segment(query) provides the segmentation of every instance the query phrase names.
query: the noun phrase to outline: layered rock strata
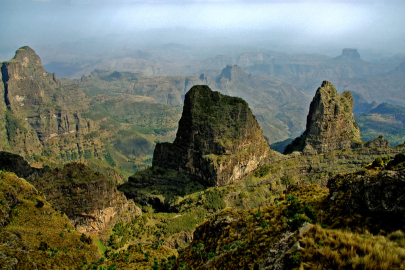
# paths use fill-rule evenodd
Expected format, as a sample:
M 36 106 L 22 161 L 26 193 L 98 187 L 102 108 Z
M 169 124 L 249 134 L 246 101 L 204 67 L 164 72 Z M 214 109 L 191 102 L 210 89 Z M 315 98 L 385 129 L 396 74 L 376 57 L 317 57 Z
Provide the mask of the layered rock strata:
M 136 206 L 132 200 L 128 200 L 122 192 L 118 191 L 116 187 L 110 183 L 104 175 L 93 171 L 83 164 L 77 163 L 72 163 L 67 165 L 62 169 L 57 168 L 52 170 L 48 168 L 40 169 L 33 168 L 21 157 L 17 155 L 0 151 L 0 169 L 16 173 L 17 176 L 24 178 L 36 187 L 36 189 L 46 196 L 47 201 L 53 204 L 56 209 L 64 212 L 68 217 L 70 221 L 76 228 L 79 232 L 96 233 L 109 228 L 118 222 L 127 221 L 134 217 L 142 214 L 141 209 Z
M 290 153 L 294 151 L 301 151 L 306 154 L 317 154 L 329 152 L 340 148 L 361 147 L 364 143 L 360 137 L 360 131 L 354 120 L 353 109 L 353 98 L 350 92 L 346 91 L 339 95 L 333 85 L 329 81 L 324 81 L 317 91 L 310 105 L 305 132 L 285 148 L 285 153 Z
M 153 166 L 173 169 L 186 174 L 206 185 L 213 186 L 221 186 L 233 183 L 238 181 L 262 164 L 270 150 L 257 121 L 246 102 L 240 98 L 223 95 L 218 92 L 214 92 L 207 86 L 195 86 L 186 94 L 183 111 L 175 141 L 171 143 L 157 143 L 153 159 Z
M 0 149 L 6 149 L 6 144 L 15 152 L 25 157 L 41 154 L 45 143 L 50 140 L 57 140 L 63 137 L 82 136 L 95 130 L 94 122 L 84 119 L 81 114 L 89 101 L 81 89 L 74 85 L 62 86 L 55 74 L 51 74 L 45 71 L 38 55 L 30 47 L 26 46 L 17 50 L 13 59 L 0 64 L 1 73 L 0 80 L 0 114 L 4 114 L 5 122 L 0 121 L 0 132 L 6 131 L 5 141 L 0 144 Z

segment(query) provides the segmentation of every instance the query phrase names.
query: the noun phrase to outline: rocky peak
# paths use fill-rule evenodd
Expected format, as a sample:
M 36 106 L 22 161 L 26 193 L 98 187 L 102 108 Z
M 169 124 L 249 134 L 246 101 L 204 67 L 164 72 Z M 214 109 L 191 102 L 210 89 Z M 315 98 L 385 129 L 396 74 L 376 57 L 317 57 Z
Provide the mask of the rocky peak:
M 358 49 L 345 48 L 342 50 L 342 54 L 336 58 L 334 59 L 360 59 L 360 55 L 357 50 Z
M 227 65 L 222 71 L 220 77 L 219 75 L 219 79 L 224 78 L 228 79 L 230 81 L 235 82 L 240 81 L 248 77 L 249 75 L 240 67 L 236 65 Z
M 353 109 L 353 98 L 351 93 L 346 91 L 339 95 L 333 85 L 327 81 L 323 81 L 322 85 L 318 89 L 310 105 L 309 113 L 307 117 L 306 129 L 302 136 L 293 141 L 290 145 L 286 147 L 285 153 L 290 153 L 293 151 L 302 151 L 309 154 L 325 153 L 336 149 L 348 147 L 356 147 L 363 144 L 360 138 L 360 131 L 354 120 Z
M 156 166 L 173 169 L 191 176 L 206 185 L 215 186 L 226 185 L 238 181 L 261 164 L 270 150 L 257 121 L 246 102 L 240 98 L 223 95 L 218 92 L 214 92 L 207 86 L 200 85 L 192 87 L 185 97 L 183 111 L 175 141 L 171 143 L 158 143 L 155 149 L 152 166 Z
M 30 68 L 34 68 L 43 70 L 43 68 L 40 57 L 36 54 L 34 50 L 27 46 L 24 46 L 17 50 L 15 55 L 13 59 L 14 60 L 20 63 L 23 67 Z

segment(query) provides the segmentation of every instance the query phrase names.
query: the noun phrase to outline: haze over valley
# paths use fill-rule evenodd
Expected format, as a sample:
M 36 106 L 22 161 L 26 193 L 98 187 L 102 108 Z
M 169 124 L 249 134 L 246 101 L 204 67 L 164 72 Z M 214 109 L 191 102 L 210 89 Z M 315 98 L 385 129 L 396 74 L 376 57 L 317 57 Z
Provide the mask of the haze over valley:
M 403 269 L 405 258 L 404 180 L 405 156 L 405 2 L 397 0 L 322 1 L 314 0 L 191 0 L 118 0 L 5 0 L 0 3 L 1 32 L 0 47 L 0 265 L 10 269 L 255 269 Z

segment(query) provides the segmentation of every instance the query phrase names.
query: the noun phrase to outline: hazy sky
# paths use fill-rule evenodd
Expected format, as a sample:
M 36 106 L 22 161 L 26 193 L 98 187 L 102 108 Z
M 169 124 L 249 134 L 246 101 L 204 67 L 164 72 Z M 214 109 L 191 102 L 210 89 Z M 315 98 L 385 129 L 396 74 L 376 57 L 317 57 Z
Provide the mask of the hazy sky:
M 250 41 L 272 40 L 272 42 L 304 44 L 333 44 L 346 47 L 359 47 L 405 53 L 405 1 L 362 0 L 354 1 L 314 1 L 286 1 L 276 0 L 270 1 L 194 0 L 190 1 L 180 0 L 158 0 L 154 1 L 116 0 L 0 0 L 0 22 L 2 26 L 0 36 L 0 53 L 15 51 L 17 47 L 25 45 L 37 45 L 58 44 L 64 42 L 74 42 L 80 39 L 100 37 L 113 34 L 128 35 L 141 31 L 164 28 L 176 28 L 180 34 L 183 29 L 216 35 L 223 33 L 234 42 L 246 42 L 246 33 L 251 33 Z M 156 37 L 155 43 L 163 42 Z M 175 36 L 171 42 L 177 41 Z

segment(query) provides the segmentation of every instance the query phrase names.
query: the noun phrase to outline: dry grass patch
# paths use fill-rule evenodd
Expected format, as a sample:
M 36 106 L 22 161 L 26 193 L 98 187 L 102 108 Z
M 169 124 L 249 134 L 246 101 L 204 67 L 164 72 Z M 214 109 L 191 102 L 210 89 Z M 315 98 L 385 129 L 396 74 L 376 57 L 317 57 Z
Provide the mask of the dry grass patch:
M 401 231 L 396 231 L 386 236 L 378 235 L 376 236 L 369 233 L 361 234 L 355 233 L 345 230 L 324 229 L 317 225 L 306 235 L 301 239 L 301 243 L 305 250 L 301 251 L 301 260 L 302 258 L 301 268 L 306 269 L 396 269 L 405 269 L 405 234 Z

